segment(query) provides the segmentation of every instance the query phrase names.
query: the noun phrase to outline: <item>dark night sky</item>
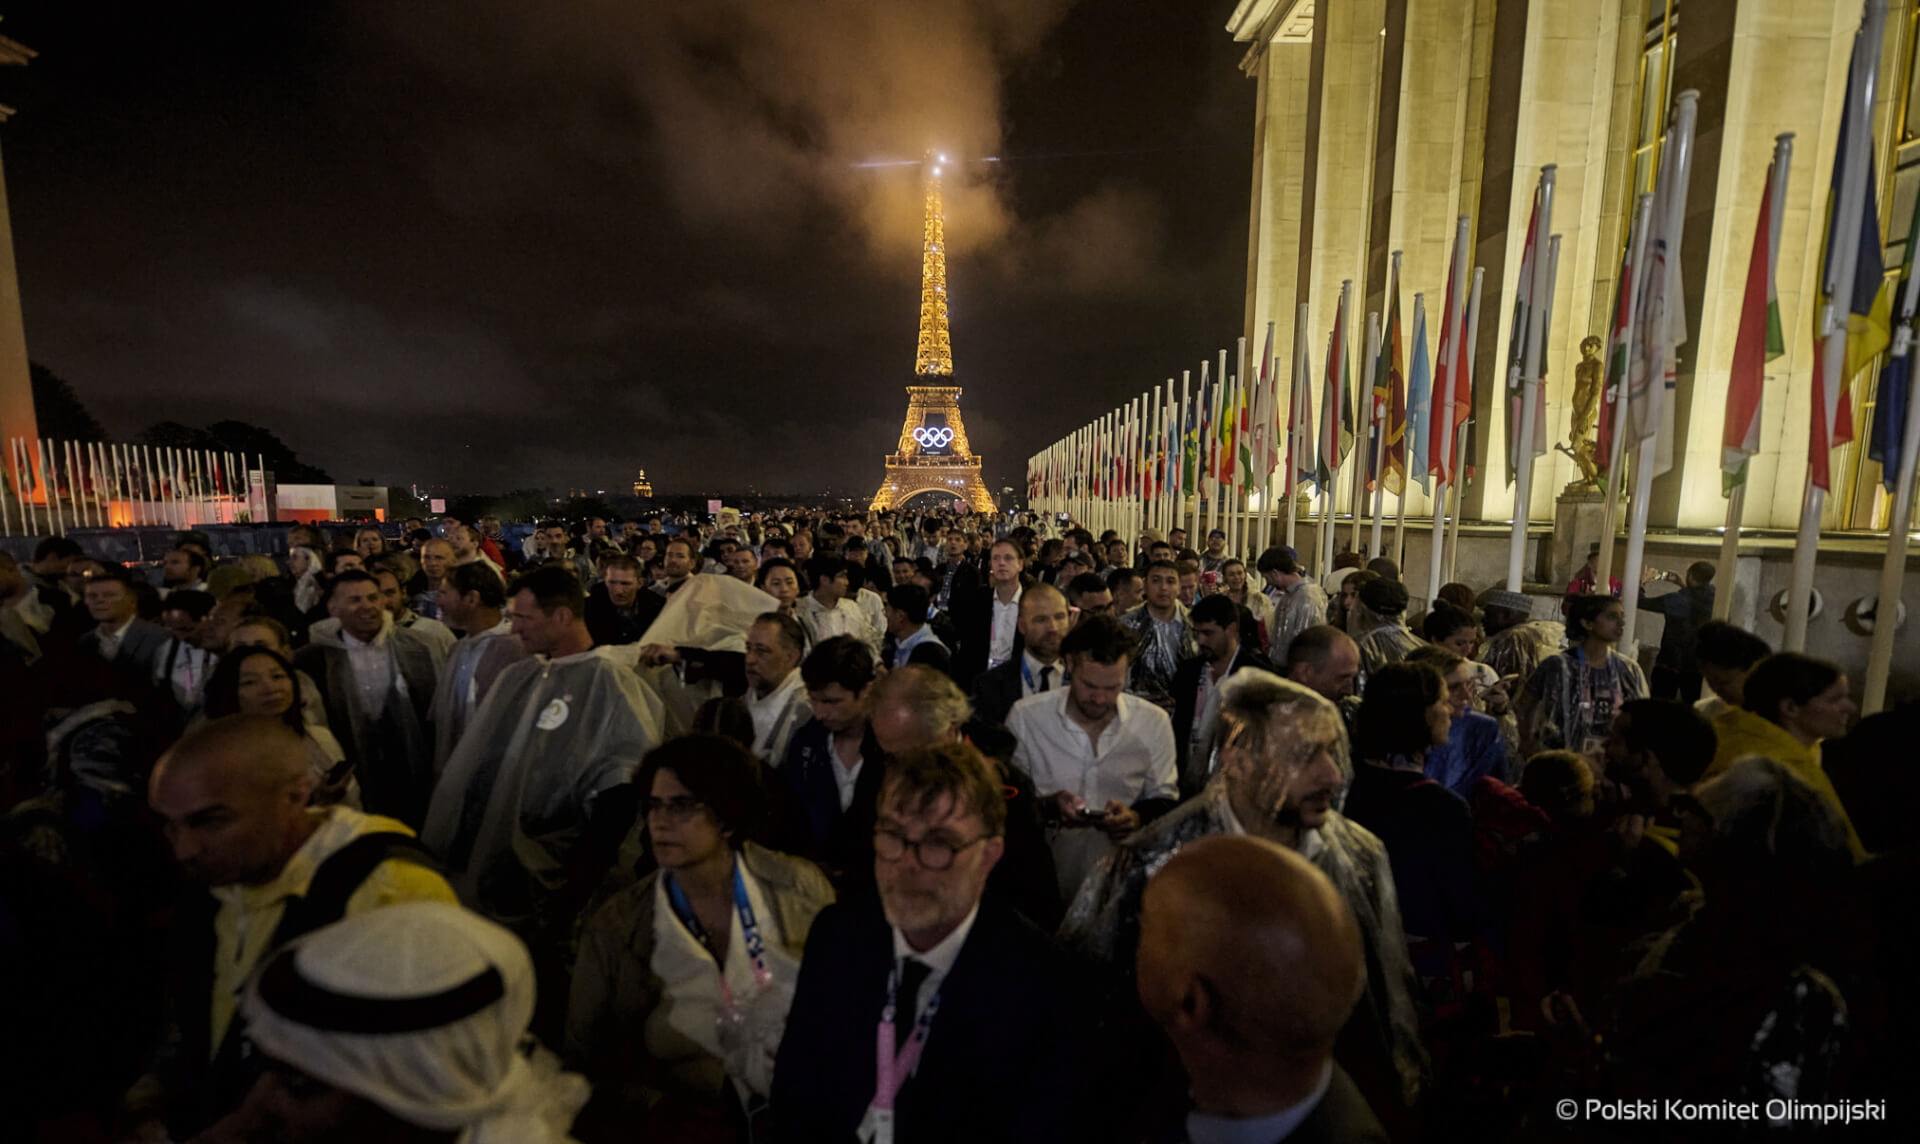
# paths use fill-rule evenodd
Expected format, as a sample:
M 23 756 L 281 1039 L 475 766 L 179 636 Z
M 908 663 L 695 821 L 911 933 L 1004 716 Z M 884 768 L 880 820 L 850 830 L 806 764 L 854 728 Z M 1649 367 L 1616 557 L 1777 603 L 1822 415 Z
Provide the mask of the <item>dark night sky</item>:
M 64 377 L 118 437 L 161 419 L 258 421 L 335 476 L 489 491 L 531 485 L 621 488 L 644 465 L 659 492 L 872 490 L 898 434 L 913 358 L 918 286 L 919 186 L 915 168 L 856 168 L 860 160 L 916 157 L 926 145 L 1007 159 L 948 183 L 953 337 L 967 427 L 993 486 L 1020 485 L 1026 456 L 1060 434 L 1229 342 L 1242 313 L 1254 89 L 1223 26 L 1232 0 L 615 0 L 154 4 L 48 0 L 0 7 L 0 31 L 42 53 L 28 68 L 0 71 L 0 100 L 19 111 L 0 131 L 31 356 Z

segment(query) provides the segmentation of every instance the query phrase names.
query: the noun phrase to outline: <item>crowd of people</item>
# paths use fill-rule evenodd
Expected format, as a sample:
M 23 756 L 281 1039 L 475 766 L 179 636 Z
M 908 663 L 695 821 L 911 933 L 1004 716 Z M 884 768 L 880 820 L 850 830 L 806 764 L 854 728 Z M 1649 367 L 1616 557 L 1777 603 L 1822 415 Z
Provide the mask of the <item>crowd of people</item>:
M 289 528 L 283 556 L 216 558 L 207 535 L 183 531 L 156 568 L 128 568 L 51 537 L 24 563 L 0 552 L 0 1112 L 34 1140 L 374 1141 L 1260 1141 L 1614 1138 L 1648 1127 L 1600 1111 L 1621 1100 L 1751 1103 L 1760 1113 L 1666 1126 L 1661 1135 L 1814 1133 L 1843 1119 L 1890 1130 L 1913 1051 L 1914 704 L 1859 721 L 1843 670 L 1711 619 L 1712 566 L 1695 565 L 1644 604 L 1667 621 L 1648 665 L 1621 651 L 1622 605 L 1590 565 L 1562 599 L 1455 583 L 1414 601 L 1392 561 L 1344 553 L 1318 578 L 1284 545 L 1243 562 L 1219 532 L 1096 536 L 1064 519 L 783 511 L 742 520 L 540 521 L 519 544 L 494 520 Z

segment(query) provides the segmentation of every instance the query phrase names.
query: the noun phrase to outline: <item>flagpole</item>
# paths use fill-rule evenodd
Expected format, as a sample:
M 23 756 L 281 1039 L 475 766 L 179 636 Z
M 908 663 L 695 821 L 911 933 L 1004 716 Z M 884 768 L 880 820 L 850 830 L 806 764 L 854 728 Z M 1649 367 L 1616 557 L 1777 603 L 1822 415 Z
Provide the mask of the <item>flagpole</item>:
M 1867 0 L 1854 44 L 1846 117 L 1851 138 L 1840 140 L 1847 161 L 1835 207 L 1828 242 L 1832 256 L 1819 319 L 1821 369 L 1824 383 L 1845 393 L 1848 318 L 1857 265 L 1865 199 L 1867 167 L 1872 143 L 1870 118 L 1886 11 L 1885 0 Z M 1827 490 L 1816 484 L 1813 467 L 1809 464 L 1788 592 L 1783 650 L 1801 652 L 1805 650 L 1820 528 Z M 1824 418 L 1824 407 L 1813 413 Z
M 1618 529 L 1618 514 L 1628 408 L 1627 370 L 1632 351 L 1623 347 L 1623 363 L 1613 396 L 1607 477 L 1605 489 L 1598 568 L 1606 575 L 1611 575 L 1613 550 Z M 1629 244 L 1630 254 L 1625 272 L 1627 297 L 1626 332 L 1629 346 L 1638 322 L 1639 295 L 1638 279 L 1646 247 L 1646 231 L 1649 223 L 1653 196 L 1643 192 L 1637 198 Z M 1610 359 L 1614 351 L 1610 345 L 1608 351 Z
M 1203 361 L 1199 387 L 1193 394 L 1189 413 L 1195 432 L 1193 439 L 1195 453 L 1194 458 L 1194 478 L 1191 488 L 1183 489 L 1183 496 L 1191 494 L 1191 509 L 1187 510 L 1184 504 L 1176 515 L 1176 525 L 1185 519 L 1189 525 L 1187 529 L 1190 536 L 1199 530 L 1204 460 L 1204 442 L 1198 434 L 1201 409 L 1205 399 L 1207 366 Z M 1186 399 L 1186 383 L 1191 371 L 1183 371 L 1183 404 Z M 1184 452 L 1186 438 L 1186 424 L 1182 425 L 1182 443 Z
M 1543 347 L 1539 344 L 1547 324 L 1542 305 L 1552 279 L 1552 257 L 1550 253 L 1545 281 L 1535 276 L 1526 321 L 1522 384 L 1522 414 L 1514 456 L 1516 464 L 1514 513 L 1507 574 L 1507 590 L 1518 592 L 1524 590 L 1523 571 L 1527 527 L 1529 523 L 1534 463 L 1533 440 L 1539 416 L 1539 387 Z M 1539 210 L 1536 234 L 1550 234 L 1555 173 L 1555 164 L 1542 166 L 1539 184 Z
M 1321 506 L 1316 553 L 1322 578 L 1331 572 L 1333 538 L 1334 490 L 1338 483 L 1337 406 L 1337 388 L 1329 386 L 1323 397 L 1322 421 L 1332 418 L 1335 422 L 1332 434 L 1316 425 L 1317 453 L 1316 475 L 1325 472 L 1325 479 L 1316 481 Z M 1339 366 L 1339 341 L 1337 329 L 1330 336 L 1326 360 L 1331 371 Z
M 1728 496 L 1721 551 L 1716 578 L 1720 590 L 1716 592 L 1712 613 L 1713 619 L 1726 620 L 1731 614 L 1739 544 L 1747 480 L 1743 477 Z M 1767 281 L 1768 293 L 1772 293 L 1774 270 L 1773 261 L 1777 256 L 1794 135 L 1790 132 L 1776 136 L 1768 195 L 1769 217 L 1765 220 L 1769 230 Z M 1767 352 L 1762 349 L 1762 370 Z M 1753 413 L 1756 423 L 1759 415 L 1757 407 Z
M 1439 479 L 1436 483 L 1433 496 L 1427 601 L 1436 599 L 1441 585 L 1449 500 L 1461 474 L 1449 465 L 1455 453 L 1456 425 L 1454 415 L 1462 365 L 1471 360 L 1471 343 L 1465 343 L 1464 312 L 1453 309 L 1464 301 L 1462 293 L 1466 288 L 1470 218 L 1462 214 L 1457 220 L 1453 254 L 1444 301 L 1436 378 L 1443 372 L 1446 378 L 1445 393 L 1431 393 L 1430 427 L 1437 419 L 1443 430 L 1437 442 L 1429 430 L 1429 446 L 1439 445 L 1429 463 L 1438 469 Z
M 1300 406 L 1303 385 L 1310 385 L 1307 351 L 1309 305 L 1302 301 L 1297 306 L 1293 347 L 1294 351 L 1289 383 L 1289 405 L 1286 429 L 1287 447 L 1281 455 L 1282 475 L 1281 486 L 1286 496 L 1286 530 L 1284 543 L 1298 554 L 1297 530 L 1298 518 L 1299 474 L 1304 458 L 1295 451 L 1299 448 Z
M 1869 715 L 1884 709 L 1898 618 L 1900 596 L 1908 551 L 1914 493 L 1916 455 L 1920 453 L 1920 402 L 1913 399 L 1910 377 L 1902 446 L 1888 535 L 1888 547 L 1881 570 L 1875 619 L 1863 693 L 1862 712 Z M 1906 317 L 1895 336 L 1908 342 L 1903 351 L 1911 353 L 1913 298 L 1913 282 L 1909 280 L 1904 312 Z

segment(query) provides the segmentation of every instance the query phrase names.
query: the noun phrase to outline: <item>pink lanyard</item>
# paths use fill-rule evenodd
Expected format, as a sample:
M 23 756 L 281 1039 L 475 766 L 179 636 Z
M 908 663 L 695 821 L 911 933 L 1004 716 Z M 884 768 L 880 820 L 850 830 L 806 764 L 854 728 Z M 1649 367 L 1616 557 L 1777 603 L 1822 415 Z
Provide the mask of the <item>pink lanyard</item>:
M 890 975 L 886 1004 L 876 1031 L 876 1089 L 870 1107 L 874 1116 L 875 1144 L 892 1144 L 894 1102 L 900 1088 L 917 1067 L 939 1002 L 939 994 L 936 990 L 915 1022 L 914 1029 L 906 1044 L 895 1052 L 895 997 L 899 987 L 899 969 L 897 961 Z

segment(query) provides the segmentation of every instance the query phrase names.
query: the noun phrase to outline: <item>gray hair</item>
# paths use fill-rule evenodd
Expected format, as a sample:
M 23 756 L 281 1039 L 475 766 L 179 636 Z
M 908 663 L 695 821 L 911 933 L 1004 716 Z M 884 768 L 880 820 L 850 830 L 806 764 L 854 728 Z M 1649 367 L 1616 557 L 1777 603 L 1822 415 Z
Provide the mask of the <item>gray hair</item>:
M 1693 797 L 1712 820 L 1714 846 L 1723 852 L 1723 860 L 1757 873 L 1766 870 L 1810 872 L 1830 866 L 1841 870 L 1852 863 L 1847 831 L 1837 809 L 1783 763 L 1768 757 L 1752 756 L 1737 761 L 1722 774 L 1696 787 Z
M 948 676 L 934 668 L 923 664 L 910 664 L 887 673 L 876 683 L 872 698 L 872 710 L 899 708 L 912 712 L 919 717 L 927 740 L 932 741 L 965 724 L 972 714 L 971 704 L 963 691 Z

